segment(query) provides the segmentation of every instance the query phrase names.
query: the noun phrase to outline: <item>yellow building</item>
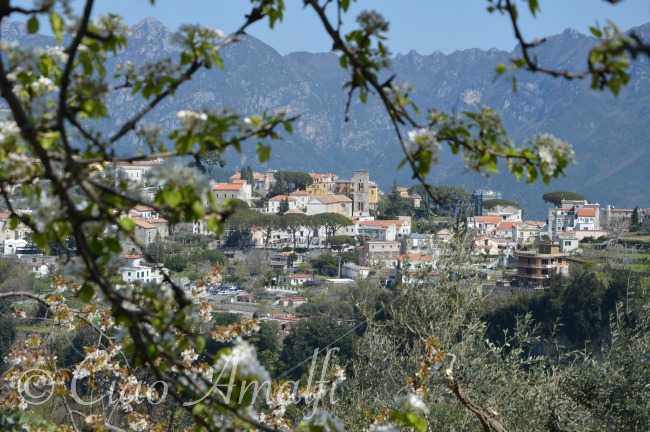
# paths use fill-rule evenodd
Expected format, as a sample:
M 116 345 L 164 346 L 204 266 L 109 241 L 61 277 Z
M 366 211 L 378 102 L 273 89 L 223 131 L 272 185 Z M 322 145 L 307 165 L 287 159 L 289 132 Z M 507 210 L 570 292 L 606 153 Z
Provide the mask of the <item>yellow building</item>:
M 311 185 L 307 186 L 306 190 L 309 194 L 311 200 L 312 199 L 317 196 L 328 195 L 336 193 L 335 190 L 335 186 L 338 180 L 338 176 L 334 174 L 320 174 L 310 173 L 309 175 L 313 178 L 313 182 Z

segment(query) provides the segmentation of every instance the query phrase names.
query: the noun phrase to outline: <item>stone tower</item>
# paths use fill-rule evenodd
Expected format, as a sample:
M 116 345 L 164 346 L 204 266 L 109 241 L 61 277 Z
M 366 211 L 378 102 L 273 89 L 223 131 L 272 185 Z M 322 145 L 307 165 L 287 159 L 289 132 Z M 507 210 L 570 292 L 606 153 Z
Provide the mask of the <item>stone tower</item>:
M 355 170 L 352 182 L 353 208 L 353 217 L 358 217 L 369 216 L 370 201 L 369 180 L 369 170 Z

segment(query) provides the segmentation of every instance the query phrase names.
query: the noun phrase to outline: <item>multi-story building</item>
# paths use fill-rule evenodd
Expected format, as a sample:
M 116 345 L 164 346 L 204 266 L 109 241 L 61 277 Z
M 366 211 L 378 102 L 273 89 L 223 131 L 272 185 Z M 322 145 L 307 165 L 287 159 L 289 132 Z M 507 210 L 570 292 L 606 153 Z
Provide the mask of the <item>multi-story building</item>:
M 310 173 L 309 175 L 312 177 L 313 181 L 312 185 L 307 186 L 306 190 L 309 194 L 310 198 L 312 199 L 317 196 L 322 195 L 327 195 L 335 193 L 335 185 L 338 180 L 338 176 L 334 174 L 320 174 Z
M 360 266 L 378 266 L 384 268 L 396 268 L 400 254 L 401 244 L 399 241 L 366 241 L 363 246 L 357 248 Z
M 630 219 L 635 209 L 623 208 L 616 208 L 610 205 L 608 205 L 600 210 L 600 221 L 602 226 L 608 227 L 611 221 L 623 219 L 625 218 Z M 650 218 L 650 208 L 643 209 L 639 207 L 637 210 L 639 218 L 639 222 L 642 223 L 646 220 Z
M 496 205 L 488 209 L 484 208 L 482 214 L 486 216 L 507 216 L 504 220 L 513 221 L 522 221 L 522 209 L 509 205 Z
M 143 257 L 138 254 L 125 254 L 121 256 L 124 264 L 119 270 L 122 280 L 127 283 L 133 283 L 137 282 L 142 283 L 162 283 L 166 275 L 168 275 L 168 270 L 161 266 L 150 266 L 142 264 Z
M 267 184 L 267 175 L 271 176 L 275 173 L 271 171 L 266 173 L 253 172 L 253 177 L 252 192 L 261 195 L 265 195 L 268 193 Z M 236 173 L 231 175 L 229 179 L 230 183 L 233 183 L 237 180 L 241 180 L 241 173 Z
M 494 199 L 502 199 L 502 193 L 485 188 L 476 190 L 473 194 L 472 198 L 474 206 L 474 215 L 479 216 L 483 216 L 483 201 Z
M 370 205 L 369 182 L 369 170 L 355 170 L 352 182 L 353 210 L 353 217 L 362 217 L 369 216 Z
M 350 218 L 352 217 L 352 200 L 344 195 L 338 195 L 327 195 L 317 196 L 308 202 L 306 214 L 311 215 L 323 213 L 338 213 Z
M 414 193 L 414 194 L 409 193 L 408 188 L 403 187 L 399 187 L 396 189 L 400 192 L 400 197 L 406 202 L 409 207 L 414 208 L 419 208 L 421 203 L 422 197 L 418 194 Z
M 266 213 L 275 214 L 280 211 L 280 206 L 283 201 L 286 201 L 288 205 L 288 210 L 290 210 L 298 208 L 298 200 L 292 196 L 286 195 L 278 195 L 273 197 L 268 200 L 267 205 Z
M 163 159 L 158 160 L 144 161 L 138 161 L 131 163 L 122 163 L 117 165 L 117 171 L 120 172 L 131 182 L 143 185 L 147 185 L 147 174 L 152 168 L 160 166 L 163 164 Z
M 560 274 L 566 276 L 569 274 L 569 265 L 567 261 L 568 253 L 560 253 L 560 244 L 553 242 L 545 241 L 541 241 L 538 246 L 538 250 L 532 251 L 515 251 L 513 254 L 517 263 L 518 270 L 516 276 L 517 280 L 522 284 L 528 286 L 542 287 L 553 273 Z
M 411 233 L 411 216 L 401 216 L 394 220 L 383 220 L 359 219 L 354 225 L 347 228 L 345 234 L 354 236 L 358 235 L 368 239 L 379 240 L 387 240 L 391 241 L 396 240 L 401 236 L 407 235 Z
M 512 238 L 519 244 L 524 244 L 533 243 L 535 240 L 540 238 L 541 227 L 545 226 L 545 222 L 540 224 L 535 221 L 526 221 L 518 225 L 513 225 L 512 233 Z
M 549 209 L 549 213 L 547 227 L 547 234 L 551 239 L 559 233 L 567 231 L 579 231 L 594 232 L 594 236 L 598 237 L 602 234 L 600 231 L 600 207 L 598 203 L 589 203 L 585 200 L 562 200 L 560 207 L 553 208 Z M 584 233 L 581 237 L 590 236 Z
M 475 216 L 467 218 L 467 229 L 475 236 L 489 236 L 496 235 L 497 227 L 503 220 L 502 216 Z
M 216 198 L 217 204 L 221 204 L 228 199 L 238 199 L 243 201 L 250 205 L 252 202 L 252 186 L 247 183 L 246 180 L 235 180 L 230 183 L 219 183 L 213 186 L 213 192 Z
M 307 208 L 307 205 L 310 199 L 310 196 L 308 192 L 304 190 L 297 190 L 290 193 L 290 197 L 296 199 L 296 207 L 303 210 Z

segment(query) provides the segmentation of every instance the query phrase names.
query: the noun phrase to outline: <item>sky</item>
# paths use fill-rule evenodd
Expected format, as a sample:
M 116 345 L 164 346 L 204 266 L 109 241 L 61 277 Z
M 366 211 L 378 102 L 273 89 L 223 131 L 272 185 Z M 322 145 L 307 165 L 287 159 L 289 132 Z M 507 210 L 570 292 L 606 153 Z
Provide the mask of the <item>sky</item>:
M 507 17 L 486 12 L 487 0 L 358 0 L 348 20 L 353 25 L 353 18 L 360 10 L 374 10 L 383 14 L 391 23 L 388 45 L 392 53 L 405 54 L 414 49 L 424 56 L 438 50 L 447 54 L 457 50 L 472 48 L 512 50 L 516 44 Z M 540 0 L 542 11 L 537 18 L 531 19 L 525 1 L 515 1 L 519 8 L 525 37 L 529 39 L 560 33 L 570 27 L 586 34 L 590 26 L 597 23 L 604 25 L 610 19 L 624 30 L 650 21 L 650 2 L 642 0 L 625 0 L 614 6 L 603 0 Z M 149 0 L 96 0 L 97 13 L 115 12 L 122 15 L 128 24 L 132 25 L 149 16 L 155 17 L 174 31 L 182 23 L 200 24 L 230 32 L 236 29 L 243 21 L 243 16 L 251 6 L 249 0 L 157 0 L 152 7 Z M 331 45 L 311 10 L 303 9 L 301 0 L 285 0 L 287 9 L 284 20 L 274 31 L 270 31 L 265 23 L 259 22 L 248 32 L 283 54 L 296 51 L 325 52 L 330 50 Z M 30 4 L 29 0 L 18 0 L 16 4 Z M 73 4 L 81 4 L 81 0 L 73 0 Z

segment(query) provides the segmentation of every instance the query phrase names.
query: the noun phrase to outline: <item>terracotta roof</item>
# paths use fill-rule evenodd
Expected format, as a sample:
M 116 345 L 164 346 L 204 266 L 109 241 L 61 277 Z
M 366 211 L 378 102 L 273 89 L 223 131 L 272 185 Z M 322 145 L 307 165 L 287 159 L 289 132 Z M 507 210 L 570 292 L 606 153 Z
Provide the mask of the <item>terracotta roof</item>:
M 475 222 L 480 222 L 497 225 L 498 223 L 502 221 L 502 218 L 498 216 L 475 216 L 474 218 Z
M 145 205 L 136 205 L 133 209 L 139 212 L 148 211 L 155 211 L 152 207 Z
M 289 276 L 292 278 L 313 278 L 313 275 L 309 274 L 293 274 Z
M 165 223 L 169 222 L 165 219 L 159 218 L 151 218 L 153 219 L 149 219 L 146 221 L 153 224 L 160 223 Z
M 297 199 L 287 195 L 278 195 L 274 197 L 268 200 L 271 201 L 281 201 L 285 199 L 287 199 L 287 201 L 297 201 L 295 200 Z
M 243 179 L 235 179 L 237 180 L 232 180 L 231 183 L 234 184 L 242 184 L 242 185 L 247 183 L 247 181 Z
M 309 195 L 305 190 L 297 190 L 293 192 L 290 195 L 304 196 Z
M 360 226 L 376 226 L 384 228 L 388 228 L 391 225 L 395 225 L 397 229 L 398 228 L 399 228 L 404 224 L 404 220 L 369 220 L 367 221 L 358 222 Z
M 125 254 L 121 256 L 126 259 L 135 259 L 142 258 L 142 255 L 136 254 Z
M 520 226 L 520 223 L 518 222 L 506 221 L 502 221 L 498 223 L 497 228 L 500 229 L 511 229 L 516 226 Z
M 218 184 L 213 187 L 214 192 L 215 191 L 240 191 L 243 186 L 243 184 Z
M 133 218 L 134 223 L 139 227 L 147 229 L 154 229 L 157 227 L 156 226 L 142 219 L 137 218 Z
M 595 213 L 596 213 L 595 209 L 591 209 L 583 208 L 584 209 L 579 209 L 577 213 L 577 216 L 582 217 L 595 217 Z
M 344 195 L 322 195 L 314 198 L 314 199 L 319 201 L 324 204 L 331 204 L 341 202 L 347 202 L 345 203 L 352 202 L 352 200 L 351 199 Z
M 329 173 L 321 174 L 313 173 L 309 173 L 310 176 L 315 180 L 319 180 L 325 178 L 333 179 L 338 178 L 338 176 L 334 174 Z
M 529 225 L 541 227 L 547 224 L 543 221 L 530 220 L 526 220 L 524 224 Z

